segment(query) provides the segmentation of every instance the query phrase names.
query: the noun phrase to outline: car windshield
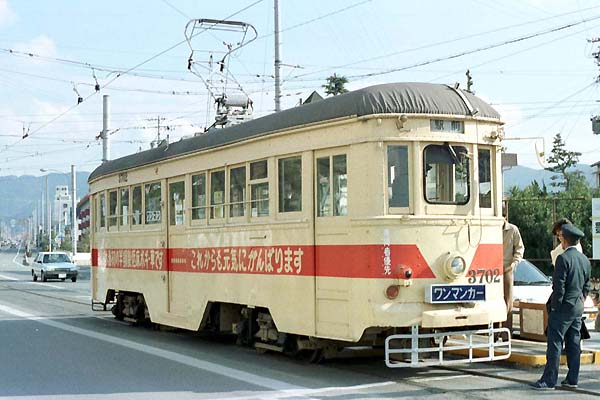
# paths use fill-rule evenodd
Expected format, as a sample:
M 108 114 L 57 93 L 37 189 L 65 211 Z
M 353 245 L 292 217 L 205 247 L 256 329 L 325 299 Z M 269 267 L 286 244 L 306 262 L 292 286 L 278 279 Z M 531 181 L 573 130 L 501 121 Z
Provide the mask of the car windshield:
M 55 263 L 66 262 L 70 262 L 68 255 L 64 254 L 45 254 L 43 258 L 43 263 Z
M 526 260 L 522 260 L 517 266 L 514 272 L 514 285 L 544 285 L 551 284 L 551 280 L 545 275 L 533 264 Z

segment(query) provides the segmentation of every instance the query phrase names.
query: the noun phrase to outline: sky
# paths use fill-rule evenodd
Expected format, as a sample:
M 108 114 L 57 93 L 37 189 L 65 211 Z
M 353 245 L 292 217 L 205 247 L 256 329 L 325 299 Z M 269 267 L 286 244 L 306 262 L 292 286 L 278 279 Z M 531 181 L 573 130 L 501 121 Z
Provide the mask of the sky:
M 168 135 L 171 142 L 203 130 L 214 121 L 214 98 L 224 88 L 251 97 L 254 118 L 274 112 L 274 72 L 273 0 L 233 0 L 217 2 L 190 0 L 118 0 L 88 1 L 0 0 L 0 175 L 42 175 L 40 170 L 69 172 L 72 164 L 80 171 L 92 171 L 102 160 L 102 95 L 109 95 L 111 111 L 110 131 L 112 159 L 150 148 L 158 133 L 157 122 L 160 117 L 161 139 Z M 349 90 L 390 82 L 427 82 L 466 86 L 466 71 L 470 69 L 475 93 L 498 109 L 505 124 L 507 151 L 517 153 L 519 165 L 540 169 L 538 152 L 550 153 L 554 136 L 560 132 L 568 150 L 581 152 L 580 162 L 590 164 L 600 161 L 600 137 L 592 134 L 590 118 L 600 113 L 599 68 L 593 56 L 600 44 L 589 41 L 600 36 L 600 0 L 505 0 L 403 1 L 391 0 L 280 0 L 282 109 L 293 107 L 315 90 L 324 95 L 322 86 L 331 74 L 346 76 Z M 240 21 L 251 25 L 245 35 L 236 26 L 228 31 L 194 24 L 193 19 Z M 227 83 L 218 72 L 218 62 L 226 54 L 228 42 L 232 47 L 243 46 L 227 56 Z

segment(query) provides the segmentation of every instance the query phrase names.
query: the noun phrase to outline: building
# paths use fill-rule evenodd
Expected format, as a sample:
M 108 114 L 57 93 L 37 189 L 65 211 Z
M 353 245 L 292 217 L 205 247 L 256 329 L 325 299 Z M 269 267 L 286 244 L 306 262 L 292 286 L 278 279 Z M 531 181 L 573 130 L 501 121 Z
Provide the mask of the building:
M 55 191 L 53 209 L 53 213 L 52 218 L 53 224 L 58 225 L 61 227 L 70 226 L 71 216 L 71 197 L 68 186 L 56 186 Z
M 594 178 L 594 183 L 593 187 L 598 188 L 600 188 L 600 161 L 591 165 Z
M 89 234 L 90 226 L 90 196 L 91 195 L 87 194 L 78 202 L 77 206 L 78 232 L 78 239 L 81 239 L 85 235 Z

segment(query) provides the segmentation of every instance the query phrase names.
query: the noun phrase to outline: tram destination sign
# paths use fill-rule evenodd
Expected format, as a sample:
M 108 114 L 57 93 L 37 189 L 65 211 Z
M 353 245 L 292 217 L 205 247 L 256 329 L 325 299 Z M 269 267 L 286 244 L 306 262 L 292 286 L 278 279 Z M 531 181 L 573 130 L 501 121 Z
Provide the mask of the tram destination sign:
M 447 303 L 481 302 L 486 300 L 486 286 L 482 284 L 476 284 L 472 285 L 466 284 L 433 284 L 428 287 L 425 294 L 426 302 L 438 304 Z

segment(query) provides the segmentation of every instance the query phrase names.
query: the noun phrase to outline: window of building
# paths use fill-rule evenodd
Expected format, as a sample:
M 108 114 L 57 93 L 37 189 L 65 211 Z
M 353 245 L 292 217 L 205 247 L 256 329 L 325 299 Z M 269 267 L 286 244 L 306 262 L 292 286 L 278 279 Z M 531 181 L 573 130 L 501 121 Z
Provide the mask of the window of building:
M 146 184 L 144 187 L 145 197 L 144 195 L 145 203 L 145 224 L 156 224 L 161 223 L 162 219 L 161 210 L 161 182 L 153 182 L 155 183 Z
M 317 158 L 317 216 L 342 216 L 347 215 L 347 170 L 346 155 L 338 155 L 330 157 Z
M 492 208 L 492 191 L 491 168 L 491 151 L 488 149 L 478 149 L 479 183 L 479 204 L 480 208 Z
M 132 225 L 140 225 L 142 222 L 142 191 L 141 186 L 133 186 L 132 193 L 132 209 L 131 211 Z
M 206 219 L 206 208 L 207 202 L 206 189 L 206 176 L 205 172 L 200 174 L 192 176 L 192 220 L 201 220 Z
M 246 182 L 246 167 L 244 166 L 230 169 L 229 185 L 230 185 L 229 195 L 230 209 L 230 217 L 241 217 L 245 215 Z
M 256 217 L 269 216 L 269 191 L 268 176 L 267 161 L 265 160 L 250 163 L 250 178 L 251 200 L 251 216 Z
M 126 226 L 128 225 L 129 221 L 129 189 L 130 188 L 126 187 L 120 189 L 120 207 L 121 211 L 120 215 L 121 219 L 121 225 Z
M 180 181 L 178 182 L 174 182 L 169 184 L 169 217 L 171 225 L 183 225 L 185 221 L 185 211 L 184 207 L 185 193 L 185 181 Z
M 279 212 L 297 212 L 302 210 L 302 164 L 301 157 L 297 156 L 278 160 L 278 168 Z
M 430 203 L 455 204 L 466 204 L 469 200 L 470 195 L 469 184 L 469 170 L 470 166 L 467 149 L 462 146 L 450 146 L 448 143 L 443 145 L 430 145 L 425 148 L 424 153 L 424 173 L 425 194 L 426 200 Z
M 433 119 L 430 122 L 430 130 L 433 132 L 443 132 L 460 133 L 464 133 L 464 121 Z
M 99 209 L 100 221 L 100 226 L 101 228 L 106 226 L 106 198 L 105 193 L 101 193 L 100 196 L 100 200 L 99 204 L 100 210 Z
M 211 179 L 210 183 L 211 187 L 211 219 L 225 218 L 224 217 L 225 185 L 225 171 L 221 170 L 222 171 L 217 171 L 211 172 Z
M 115 190 L 109 192 L 109 226 L 117 226 L 118 222 L 117 212 L 118 208 L 117 197 L 117 191 Z
M 388 190 L 388 203 L 389 207 L 409 207 L 409 181 L 408 158 L 408 146 L 395 146 L 388 146 L 387 152 Z

